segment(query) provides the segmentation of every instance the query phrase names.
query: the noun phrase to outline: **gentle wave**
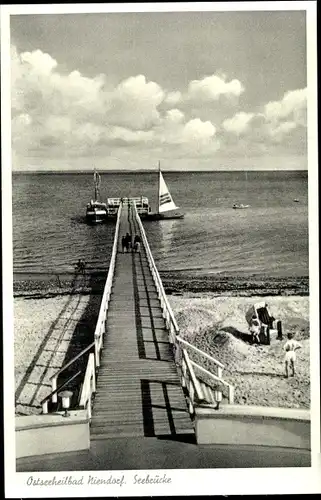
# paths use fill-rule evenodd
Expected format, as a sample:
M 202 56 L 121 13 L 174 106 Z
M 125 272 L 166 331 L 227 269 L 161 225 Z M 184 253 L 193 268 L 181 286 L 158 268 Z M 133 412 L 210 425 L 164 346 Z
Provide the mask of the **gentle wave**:
M 145 222 L 145 228 L 157 265 L 161 271 L 179 270 L 188 273 L 224 273 L 233 275 L 260 274 L 286 276 L 308 276 L 308 217 L 307 172 L 250 172 L 245 176 L 244 172 L 207 173 L 164 173 L 165 178 L 175 201 L 185 213 L 185 218 L 181 220 Z M 98 226 L 89 226 L 84 223 L 85 206 L 92 195 L 92 175 L 63 174 L 41 175 L 13 175 L 13 246 L 14 270 L 24 271 L 35 270 L 64 272 L 70 270 L 79 258 L 83 258 L 91 268 L 108 266 L 114 234 L 114 223 Z M 147 195 L 154 210 L 156 199 L 157 177 L 152 174 L 106 174 L 102 173 L 102 197 Z M 247 210 L 233 210 L 232 205 L 237 202 L 251 204 Z

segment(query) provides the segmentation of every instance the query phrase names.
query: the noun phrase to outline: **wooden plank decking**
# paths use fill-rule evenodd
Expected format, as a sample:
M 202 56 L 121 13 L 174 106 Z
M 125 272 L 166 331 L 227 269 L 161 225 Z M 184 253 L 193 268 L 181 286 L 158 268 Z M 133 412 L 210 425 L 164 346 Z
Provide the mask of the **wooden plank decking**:
M 183 392 L 176 369 L 157 293 L 143 247 L 140 254 L 122 252 L 118 244 L 114 281 L 108 312 L 107 325 L 97 383 L 97 390 L 94 401 L 91 426 L 91 440 L 125 436 L 152 436 L 184 434 L 194 432 Z M 124 207 L 120 223 L 119 240 L 127 232 L 132 233 L 133 237 L 138 230 L 126 207 Z

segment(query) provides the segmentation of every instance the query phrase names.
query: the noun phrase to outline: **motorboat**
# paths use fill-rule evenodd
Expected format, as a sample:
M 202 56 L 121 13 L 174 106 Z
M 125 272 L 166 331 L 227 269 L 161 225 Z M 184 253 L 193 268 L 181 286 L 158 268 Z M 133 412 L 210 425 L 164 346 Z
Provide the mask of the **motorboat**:
M 250 207 L 250 205 L 238 204 L 234 204 L 232 208 L 235 209 L 245 209 Z
M 101 223 L 107 220 L 107 204 L 100 201 L 100 193 L 99 191 L 101 180 L 99 173 L 95 169 L 94 174 L 94 198 L 87 204 L 86 209 L 86 218 L 87 222 L 92 224 Z

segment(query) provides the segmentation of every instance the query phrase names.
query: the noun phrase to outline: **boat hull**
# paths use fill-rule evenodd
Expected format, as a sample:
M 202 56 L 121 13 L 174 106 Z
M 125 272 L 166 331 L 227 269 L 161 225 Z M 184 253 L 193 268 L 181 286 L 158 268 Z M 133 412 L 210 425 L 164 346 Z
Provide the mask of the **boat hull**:
M 91 224 L 97 224 L 105 222 L 107 219 L 107 212 L 105 211 L 87 211 L 86 216 L 86 221 Z
M 150 214 L 141 215 L 140 217 L 144 220 L 154 220 L 152 221 L 159 220 L 165 220 L 182 219 L 184 218 L 184 214 L 180 213 L 148 213 Z

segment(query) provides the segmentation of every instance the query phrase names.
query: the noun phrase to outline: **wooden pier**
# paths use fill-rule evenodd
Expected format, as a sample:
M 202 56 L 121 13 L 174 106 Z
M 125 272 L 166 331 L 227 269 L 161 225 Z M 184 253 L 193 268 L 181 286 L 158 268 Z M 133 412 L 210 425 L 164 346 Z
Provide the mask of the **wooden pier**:
M 141 221 L 134 201 L 126 198 L 126 202 L 122 202 L 118 210 L 112 254 L 92 343 L 60 369 L 52 378 L 52 391 L 41 402 L 44 414 L 48 413 L 51 403 L 57 404 L 60 391 L 65 390 L 72 381 L 78 380 L 77 402 L 74 409 L 86 409 L 90 423 L 90 440 L 98 442 L 109 438 L 130 437 L 149 437 L 168 436 L 181 438 L 194 433 L 193 419 L 197 405 L 216 406 L 225 395 L 225 402 L 233 403 L 233 387 L 223 379 L 223 364 L 190 344 L 180 336 L 179 329 L 164 289 Z M 138 234 L 141 239 L 140 252 L 122 250 L 121 239 L 128 233 L 133 239 Z M 81 370 L 66 379 L 67 369 L 78 366 L 81 357 L 87 361 L 85 373 Z M 192 359 L 195 353 L 211 362 L 213 368 L 210 372 Z
M 153 436 L 193 432 L 193 427 L 175 364 L 172 347 L 170 343 L 157 292 L 143 247 L 140 253 L 128 252 L 122 253 L 122 247 L 118 244 L 113 286 L 110 298 L 106 327 L 93 407 L 91 425 L 91 440 L 104 439 L 109 437 L 132 436 Z M 140 233 L 129 206 L 125 206 L 120 219 L 119 239 L 128 232 L 133 236 Z

